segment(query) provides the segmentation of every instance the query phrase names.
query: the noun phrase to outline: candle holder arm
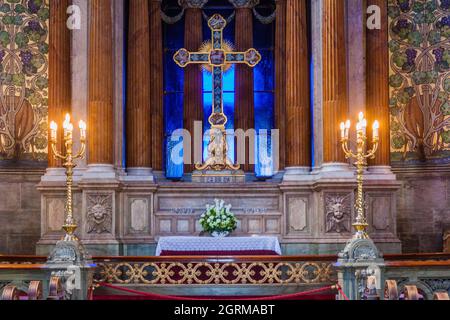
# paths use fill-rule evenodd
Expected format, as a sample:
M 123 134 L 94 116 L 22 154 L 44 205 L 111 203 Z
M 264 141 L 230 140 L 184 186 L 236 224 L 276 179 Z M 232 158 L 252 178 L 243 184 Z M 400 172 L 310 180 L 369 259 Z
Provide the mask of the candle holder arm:
M 53 154 L 54 158 L 58 160 L 59 159 L 64 161 L 67 160 L 67 156 L 64 156 L 57 151 L 56 147 L 56 143 L 52 142 L 51 143 L 51 147 Z
M 378 149 L 379 144 L 378 141 L 374 141 L 374 144 L 372 150 L 364 157 L 367 159 L 372 159 L 374 158 L 376 153 Z
M 72 158 L 76 159 L 80 159 L 84 158 L 86 149 L 86 143 L 82 141 L 81 143 L 81 147 L 79 152 Z
M 342 148 L 347 159 L 353 158 L 357 158 L 357 154 L 356 156 L 349 148 L 348 145 L 348 141 L 349 140 L 346 139 L 342 140 Z

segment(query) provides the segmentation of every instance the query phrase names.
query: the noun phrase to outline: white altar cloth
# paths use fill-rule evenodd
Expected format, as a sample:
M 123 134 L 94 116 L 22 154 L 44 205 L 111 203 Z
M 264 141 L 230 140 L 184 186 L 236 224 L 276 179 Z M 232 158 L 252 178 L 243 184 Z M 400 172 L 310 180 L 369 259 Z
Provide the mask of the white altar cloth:
M 174 237 L 160 237 L 156 249 L 156 255 L 160 256 L 163 251 L 184 251 L 188 252 L 209 251 L 273 251 L 280 255 L 281 255 L 281 248 L 277 237 L 269 236 L 237 237 L 227 237 L 223 238 L 207 237 L 183 237 L 178 236 Z

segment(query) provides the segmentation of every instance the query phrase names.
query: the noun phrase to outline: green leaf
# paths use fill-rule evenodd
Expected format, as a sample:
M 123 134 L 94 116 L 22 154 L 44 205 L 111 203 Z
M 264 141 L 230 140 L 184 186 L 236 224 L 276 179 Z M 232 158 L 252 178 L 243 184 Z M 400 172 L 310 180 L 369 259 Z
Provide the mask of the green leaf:
M 446 142 L 446 144 L 450 143 L 450 129 L 449 131 L 445 131 L 441 133 L 442 138 L 445 144 Z
M 423 11 L 424 9 L 424 4 L 420 2 L 416 1 L 415 3 L 414 1 L 414 4 L 412 8 L 414 12 L 418 13 Z
M 434 45 L 440 42 L 441 38 L 441 36 L 440 32 L 436 30 L 431 30 L 428 36 L 428 40 L 431 45 Z
M 445 79 L 444 84 L 444 90 L 450 93 L 450 77 L 449 77 Z
M 39 77 L 36 81 L 36 85 L 38 88 L 42 90 L 48 87 L 48 79 L 45 77 Z
M 0 43 L 2 46 L 3 47 L 8 47 L 10 43 L 10 34 L 8 32 L 4 31 L 0 31 Z
M 395 149 L 399 149 L 403 148 L 406 144 L 406 140 L 404 136 L 400 135 L 395 135 L 392 139 L 392 145 L 393 145 Z
M 20 32 L 16 35 L 15 42 L 19 48 L 21 48 L 25 47 L 29 43 L 29 39 L 27 35 L 25 33 L 21 32 Z
M 403 66 L 407 61 L 407 57 L 405 53 L 399 52 L 395 52 L 393 56 L 393 60 L 396 66 L 400 68 L 404 67 Z
M 23 5 L 19 4 L 17 6 L 16 4 L 14 11 L 19 14 L 23 13 L 27 10 L 26 9 Z
M 423 40 L 423 38 L 420 32 L 416 31 L 412 31 L 414 32 L 410 32 L 408 36 L 408 42 L 412 45 L 416 47 L 419 47 L 421 44 Z
M 399 74 L 394 74 L 396 75 L 391 75 L 389 79 L 389 83 L 391 87 L 398 88 L 402 86 L 403 82 L 403 77 Z
M 16 74 L 12 75 L 12 83 L 13 85 L 21 87 L 22 86 L 25 84 L 25 75 L 21 73 L 20 74 Z
M 5 13 L 5 14 L 10 12 L 11 10 L 11 8 L 9 4 L 4 4 L 0 6 L 0 12 Z
M 45 21 L 49 18 L 50 14 L 49 9 L 45 7 L 42 7 L 38 12 L 38 16 L 40 20 Z
M 441 106 L 441 111 L 444 115 L 445 116 L 450 116 L 450 102 L 447 101 L 446 103 Z
M 398 17 L 399 15 L 400 17 L 400 9 L 396 6 L 389 6 L 388 9 L 388 14 L 391 19 L 394 19 Z
M 396 40 L 392 40 L 390 41 L 389 42 L 389 48 L 392 53 L 393 53 L 397 52 L 400 48 L 400 44 Z

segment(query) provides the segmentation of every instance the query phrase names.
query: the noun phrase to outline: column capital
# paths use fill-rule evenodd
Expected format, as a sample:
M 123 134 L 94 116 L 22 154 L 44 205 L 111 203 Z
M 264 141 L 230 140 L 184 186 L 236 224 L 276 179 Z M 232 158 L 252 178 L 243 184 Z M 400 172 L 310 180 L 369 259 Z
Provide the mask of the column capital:
M 227 0 L 236 8 L 246 8 L 251 9 L 258 5 L 260 2 L 260 0 Z
M 187 9 L 202 9 L 204 6 L 209 0 L 178 0 L 178 4 L 184 8 Z

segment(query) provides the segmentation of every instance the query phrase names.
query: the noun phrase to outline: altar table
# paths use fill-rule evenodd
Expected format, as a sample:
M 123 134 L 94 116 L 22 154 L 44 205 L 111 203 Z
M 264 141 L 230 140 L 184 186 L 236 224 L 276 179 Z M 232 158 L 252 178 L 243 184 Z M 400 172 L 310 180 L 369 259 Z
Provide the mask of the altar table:
M 239 237 L 227 237 L 223 238 L 205 237 L 163 237 L 159 238 L 158 244 L 156 250 L 156 256 L 183 255 L 281 255 L 281 248 L 277 237 L 267 236 Z

